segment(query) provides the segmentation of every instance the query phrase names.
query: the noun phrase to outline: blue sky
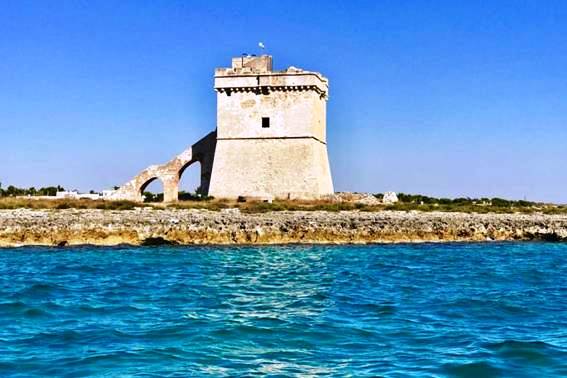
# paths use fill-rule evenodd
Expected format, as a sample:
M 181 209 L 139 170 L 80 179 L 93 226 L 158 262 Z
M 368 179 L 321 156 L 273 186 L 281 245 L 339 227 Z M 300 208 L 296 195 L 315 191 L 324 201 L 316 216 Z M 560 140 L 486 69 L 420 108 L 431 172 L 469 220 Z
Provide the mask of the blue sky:
M 214 67 L 229 66 L 231 56 L 258 52 L 257 41 L 264 41 L 277 69 L 292 65 L 321 72 L 330 79 L 330 99 L 328 105 L 328 145 L 336 190 L 381 192 L 389 190 L 443 196 L 491 196 L 567 203 L 567 1 L 495 1 L 473 2 L 441 1 L 313 1 L 300 3 L 288 1 L 6 1 L 0 3 L 0 183 L 21 186 L 61 185 L 82 190 L 99 190 L 121 184 L 149 164 L 165 162 L 215 127 L 216 98 L 211 84 Z M 182 183 L 188 190 L 195 187 L 196 169 Z

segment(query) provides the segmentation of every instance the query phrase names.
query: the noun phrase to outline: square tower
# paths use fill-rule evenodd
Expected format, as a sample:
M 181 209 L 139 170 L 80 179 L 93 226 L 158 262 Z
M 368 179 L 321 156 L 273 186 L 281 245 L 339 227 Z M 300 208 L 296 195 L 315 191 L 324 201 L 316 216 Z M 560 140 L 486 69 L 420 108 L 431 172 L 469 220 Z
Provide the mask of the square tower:
M 328 80 L 319 73 L 306 71 L 293 67 L 283 71 L 272 71 L 272 56 L 258 56 L 245 56 L 233 58 L 231 68 L 219 68 L 215 70 L 214 87 L 217 93 L 217 141 L 209 191 L 209 195 L 219 198 L 235 198 L 239 196 L 311 199 L 334 193 L 326 145 L 326 104 L 328 93 Z

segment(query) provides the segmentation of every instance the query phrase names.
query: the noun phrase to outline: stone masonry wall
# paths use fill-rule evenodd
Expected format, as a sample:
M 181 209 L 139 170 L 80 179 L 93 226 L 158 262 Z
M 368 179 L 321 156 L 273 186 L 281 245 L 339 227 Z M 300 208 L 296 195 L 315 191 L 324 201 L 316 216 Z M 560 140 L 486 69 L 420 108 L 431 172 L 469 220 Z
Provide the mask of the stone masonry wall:
M 255 197 L 263 197 L 269 195 L 279 198 L 314 198 L 321 193 L 333 193 L 331 178 L 327 156 L 326 146 L 317 140 L 309 138 L 307 139 L 281 139 L 267 140 L 263 139 L 249 140 L 219 140 L 217 143 L 213 174 L 209 194 L 217 198 L 228 198 L 240 195 Z

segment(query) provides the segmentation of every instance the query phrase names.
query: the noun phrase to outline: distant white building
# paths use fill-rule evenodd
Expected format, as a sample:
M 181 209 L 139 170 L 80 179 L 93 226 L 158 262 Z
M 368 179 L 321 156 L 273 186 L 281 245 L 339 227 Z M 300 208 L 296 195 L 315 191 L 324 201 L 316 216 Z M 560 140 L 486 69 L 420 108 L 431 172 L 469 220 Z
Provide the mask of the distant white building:
M 112 197 L 116 191 L 117 190 L 103 190 L 102 193 L 101 197 L 104 199 L 108 199 Z
M 97 193 L 81 193 L 83 194 L 79 194 L 79 199 L 88 199 L 95 200 L 102 199 L 102 198 L 101 194 Z
M 78 199 L 79 197 L 79 193 L 76 191 L 60 191 L 56 193 L 56 199 Z
M 87 199 L 96 200 L 104 198 L 101 194 L 97 193 L 80 193 L 77 191 L 61 191 L 56 193 L 55 199 Z

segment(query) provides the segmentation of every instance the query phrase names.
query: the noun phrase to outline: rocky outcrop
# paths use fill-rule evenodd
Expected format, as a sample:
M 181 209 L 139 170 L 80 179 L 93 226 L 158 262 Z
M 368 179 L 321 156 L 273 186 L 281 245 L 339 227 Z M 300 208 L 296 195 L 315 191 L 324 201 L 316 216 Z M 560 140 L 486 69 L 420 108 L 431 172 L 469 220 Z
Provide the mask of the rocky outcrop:
M 101 245 L 131 244 L 135 245 L 168 243 L 177 244 L 267 244 L 290 243 L 371 243 L 394 242 L 482 241 L 493 240 L 542 240 L 567 241 L 567 215 L 486 214 L 395 212 L 359 212 L 355 211 L 341 212 L 277 212 L 254 214 L 243 214 L 236 210 L 223 211 L 159 209 L 144 208 L 124 211 L 92 210 L 0 210 L 0 246 L 44 245 L 55 246 L 86 244 Z
M 385 204 L 393 204 L 398 202 L 398 198 L 396 193 L 391 191 L 389 192 L 385 192 L 383 196 L 382 202 Z
M 337 192 L 327 196 L 323 198 L 333 202 L 344 203 L 349 203 L 360 204 L 369 206 L 373 206 L 382 204 L 382 201 L 380 200 L 374 195 L 370 193 L 344 192 Z

